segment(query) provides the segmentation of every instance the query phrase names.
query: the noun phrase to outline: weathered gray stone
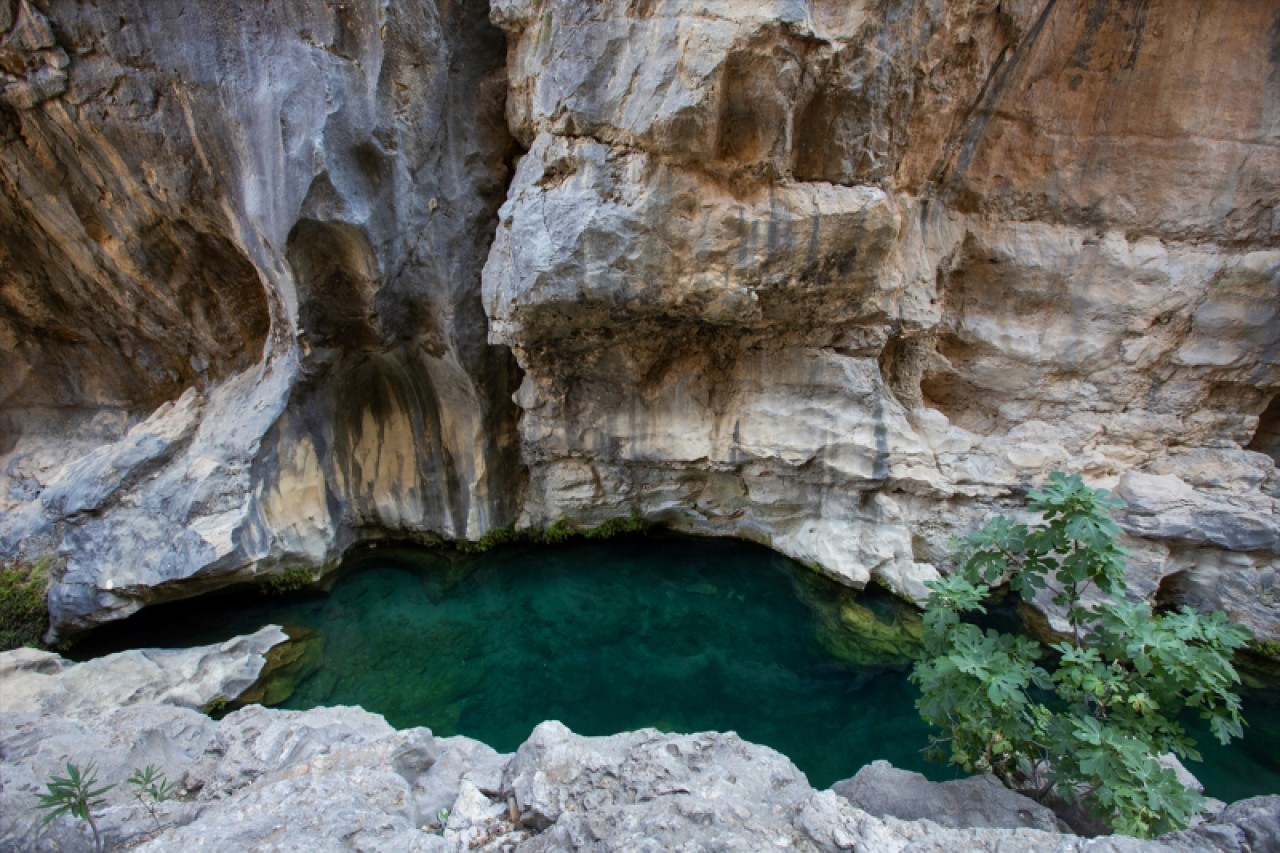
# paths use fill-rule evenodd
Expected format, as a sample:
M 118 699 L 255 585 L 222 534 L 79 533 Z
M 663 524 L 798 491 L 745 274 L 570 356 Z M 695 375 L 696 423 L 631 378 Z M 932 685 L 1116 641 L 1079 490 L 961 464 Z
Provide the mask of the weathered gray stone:
M 110 843 L 143 850 L 529 850 L 759 850 L 778 846 L 795 850 L 1186 851 L 1268 849 L 1276 818 L 1274 797 L 1243 801 L 1197 829 L 1151 843 L 1120 837 L 1086 839 L 1028 828 L 948 828 L 930 820 L 909 821 L 870 815 L 831 791 L 815 792 L 785 757 L 727 734 L 666 735 L 650 730 L 599 738 L 579 737 L 557 723 L 541 724 L 514 756 L 501 756 L 467 738 L 434 739 L 425 728 L 395 732 L 378 716 L 351 707 L 285 713 L 250 705 L 216 723 L 190 709 L 146 704 L 76 717 L 0 711 L 0 742 L 5 784 L 0 789 L 0 847 L 40 851 L 88 849 L 87 829 L 65 818 L 40 829 L 34 794 L 68 761 L 96 763 L 99 781 L 121 780 L 136 767 L 154 764 L 178 785 L 175 797 L 157 806 L 158 826 L 124 787 L 112 789 L 95 813 Z M 450 810 L 446 825 L 436 824 L 441 808 Z
M 1247 799 L 1228 805 L 1213 820 L 1186 831 L 1167 836 L 1168 840 L 1195 844 L 1207 842 L 1216 850 L 1244 853 L 1273 853 L 1280 850 L 1280 796 L 1274 795 Z
M 876 761 L 860 769 L 854 777 L 834 784 L 831 790 L 862 810 L 878 817 L 891 816 L 905 820 L 927 819 L 942 826 L 957 828 L 996 827 L 1013 829 L 1022 827 L 1054 832 L 1058 830 L 1058 821 L 1050 809 L 1010 790 L 991 775 L 933 784 L 920 774 L 894 768 L 886 761 Z
M 503 0 L 492 16 L 511 36 L 508 121 L 529 148 L 511 187 L 483 279 L 492 339 L 510 345 L 527 374 L 516 399 L 529 482 L 521 524 L 541 525 L 564 516 L 587 525 L 632 509 L 685 530 L 761 540 L 856 587 L 872 578 L 909 597 L 947 564 L 946 539 L 1010 505 L 1050 469 L 1078 470 L 1103 487 L 1180 467 L 1216 491 L 1193 502 L 1136 500 L 1126 523 L 1144 553 L 1131 586 L 1152 597 L 1186 547 L 1235 550 L 1264 565 L 1277 554 L 1272 457 L 1245 451 L 1280 380 L 1276 315 L 1280 262 L 1267 213 L 1214 216 L 1190 184 L 1169 190 L 1187 221 L 1171 220 L 1155 161 L 1127 158 L 1108 179 L 1129 193 L 1122 205 L 1093 182 L 1097 161 L 1006 126 L 1005 102 L 1058 139 L 1057 107 L 1074 110 L 1080 97 L 1136 104 L 1148 78 L 1115 78 L 1110 57 L 1139 30 L 1146 36 L 1139 59 L 1153 75 L 1181 73 L 1181 50 L 1148 23 L 1044 3 L 911 5 L 890 19 L 853 4 L 609 2 Z M 1137 109 L 1134 148 L 1168 139 L 1166 155 L 1211 157 L 1248 198 L 1273 198 L 1275 182 L 1255 183 L 1235 140 Z M 1069 55 L 1092 70 L 1069 83 L 1025 75 Z M 1041 167 L 1060 153 L 1076 165 L 1064 185 L 1049 185 Z M 1228 136 L 1241 142 L 1272 133 L 1242 116 Z M 1280 629 L 1275 614 L 1259 607 L 1248 619 L 1268 637 Z M 1193 460 L 1215 452 L 1229 463 L 1210 476 Z M 989 125 L 1021 141 L 1017 152 L 983 133 Z M 1034 98 L 1006 84 L 1013 78 L 1037 80 Z M 901 100 L 892 95 L 905 80 L 926 81 Z M 1241 34 L 1257 58 L 1268 50 L 1258 36 Z M 1066 35 L 1099 48 L 1070 54 Z M 955 111 L 965 96 L 976 99 L 970 120 Z M 1098 144 L 1113 145 L 1112 129 L 1097 127 Z M 845 359 L 842 379 L 823 368 Z
M 1135 533 L 1173 542 L 1196 544 L 1212 544 L 1233 551 L 1259 551 L 1280 552 L 1280 516 L 1275 499 L 1257 492 L 1243 496 L 1216 497 L 1191 487 L 1174 475 L 1154 475 L 1132 472 L 1122 477 L 1115 495 L 1125 501 L 1124 525 Z
M 290 639 L 278 626 L 268 626 L 251 635 L 234 638 L 221 644 L 185 649 L 151 649 L 126 651 L 74 664 L 51 652 L 23 649 L 0 653 L 0 711 L 48 714 L 71 717 L 83 717 L 130 705 L 160 704 L 199 709 L 219 700 L 234 701 L 261 677 L 269 650 Z
M 511 356 L 486 345 L 478 278 L 505 185 L 511 140 L 503 122 L 502 38 L 481 0 L 448 4 L 306 2 L 240 14 L 230 7 L 122 0 L 104 5 L 20 0 L 0 38 L 0 146 L 0 260 L 8 272 L 0 317 L 0 553 L 61 551 L 50 599 L 55 635 L 123 616 L 152 601 L 187 596 L 298 565 L 329 567 L 354 539 L 373 533 L 474 538 L 510 519 L 515 501 Z

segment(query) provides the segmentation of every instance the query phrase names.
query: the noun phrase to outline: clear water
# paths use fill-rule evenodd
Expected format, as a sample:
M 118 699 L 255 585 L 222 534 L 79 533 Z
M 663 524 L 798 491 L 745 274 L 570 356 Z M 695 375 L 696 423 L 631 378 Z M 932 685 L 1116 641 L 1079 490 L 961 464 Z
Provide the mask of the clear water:
M 864 764 L 879 757 L 937 779 L 952 778 L 949 768 L 922 760 L 929 733 L 914 711 L 915 692 L 898 649 L 910 646 L 910 614 L 885 595 L 851 596 L 814 580 L 811 573 L 766 549 L 739 542 L 666 536 L 640 536 L 539 548 L 508 547 L 465 559 L 418 551 L 376 551 L 360 559 L 327 595 L 228 601 L 221 606 L 198 602 L 130 625 L 114 637 L 99 637 L 94 653 L 112 646 L 194 645 L 249 631 L 269 622 L 310 629 L 323 638 L 317 666 L 281 705 L 293 709 L 354 703 L 384 715 L 396 727 L 428 726 L 438 735 L 467 734 L 503 751 L 513 751 L 542 719 L 558 719 L 580 734 L 599 735 L 650 726 L 669 731 L 731 730 L 787 754 L 818 788 L 852 775 Z M 1209 785 L 1209 794 L 1228 799 L 1280 791 L 1280 763 L 1273 739 L 1270 751 L 1245 747 L 1208 752 L 1206 765 L 1191 768 Z M 1249 732 L 1269 728 L 1273 705 Z M 867 624 L 850 626 L 849 613 L 861 614 Z

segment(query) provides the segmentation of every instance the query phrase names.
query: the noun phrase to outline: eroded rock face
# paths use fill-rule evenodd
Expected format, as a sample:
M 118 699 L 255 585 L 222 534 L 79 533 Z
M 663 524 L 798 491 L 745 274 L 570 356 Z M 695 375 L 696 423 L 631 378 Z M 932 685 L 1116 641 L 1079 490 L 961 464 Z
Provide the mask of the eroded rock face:
M 1049 469 L 1076 471 L 1130 499 L 1134 594 L 1222 607 L 1267 637 L 1280 630 L 1276 608 L 1265 604 L 1277 581 L 1276 474 L 1269 403 L 1280 386 L 1280 228 L 1275 217 L 1277 158 L 1272 36 L 1280 18 L 1259 8 L 1235 20 L 1224 6 L 1197 18 L 1182 1 L 1113 9 L 1105 4 L 905 3 L 891 17 L 864 3 L 501 0 L 492 15 L 509 35 L 509 124 L 530 150 L 520 162 L 484 272 L 492 341 L 510 345 L 526 374 L 516 399 L 530 480 L 523 520 L 540 525 L 563 516 L 589 523 L 633 509 L 688 531 L 759 539 L 856 587 L 873 579 L 916 598 L 946 559 L 946 538 L 1009 506 Z
M 157 649 L 131 650 L 75 664 L 51 652 L 27 648 L 0 653 L 0 712 L 50 715 L 78 718 L 108 712 L 124 706 L 153 704 L 195 709 L 236 700 L 261 678 L 272 651 L 289 642 L 289 636 L 278 626 L 267 626 L 252 635 L 233 638 L 221 644 L 187 649 Z
M 62 558 L 50 601 L 56 632 L 126 615 L 148 601 L 184 596 L 296 565 L 331 565 L 351 541 L 372 534 L 475 538 L 514 512 L 513 365 L 507 352 L 488 346 L 477 282 L 507 178 L 511 139 L 504 125 L 503 36 L 488 23 L 486 3 L 308 3 L 266 8 L 125 1 L 103 5 L 5 0 L 0 21 L 0 248 L 0 343 L 0 541 L 6 553 L 58 551 Z
M 98 785 L 108 785 L 93 813 L 108 845 L 128 849 L 263 850 L 759 850 L 763 845 L 791 849 L 1128 851 L 1264 850 L 1277 843 L 1276 796 L 1239 801 L 1195 829 L 1151 843 L 1120 837 L 1086 839 L 1060 834 L 1041 808 L 982 778 L 935 785 L 879 762 L 829 791 L 816 792 L 786 757 L 728 733 L 666 734 L 650 729 L 607 737 L 580 737 L 555 721 L 540 724 L 514 755 L 504 755 L 465 737 L 437 738 L 424 728 L 394 731 L 382 717 L 353 707 L 280 712 L 251 704 L 215 722 L 192 708 L 215 696 L 230 696 L 261 671 L 265 655 L 283 640 L 277 627 L 216 646 L 193 649 L 131 651 L 73 666 L 48 653 L 20 650 L 0 654 L 0 848 L 37 851 L 92 849 L 87 824 L 65 817 L 43 826 L 35 795 L 70 762 L 94 769 Z M 122 780 L 150 765 L 174 786 L 170 796 L 147 807 Z M 930 819 L 899 820 L 904 809 Z
M 435 4 L 302 2 L 263 10 L 119 0 L 94 6 L 57 0 L 0 2 L 0 340 L 8 357 L 0 367 L 0 550 L 60 554 L 51 601 L 56 633 L 124 616 L 149 602 L 190 595 L 300 565 L 326 569 L 359 537 L 475 539 L 495 527 L 597 522 L 634 512 L 684 530 L 760 540 L 854 587 L 874 580 L 914 599 L 948 562 L 948 537 L 1012 507 L 1047 470 L 1077 471 L 1128 496 L 1135 596 L 1223 608 L 1266 638 L 1280 638 L 1276 465 L 1280 371 L 1280 175 L 1274 10 L 1217 0 L 1066 4 L 1048 0 L 875 3 L 840 0 L 474 0 Z
M 889 815 L 906 820 L 927 819 L 940 825 L 958 828 L 975 827 L 1031 828 L 1051 832 L 1059 830 L 1057 819 L 1050 809 L 1008 789 L 992 775 L 980 776 L 940 783 L 931 783 L 923 775 L 893 768 L 887 761 L 876 761 L 861 768 L 856 775 L 833 785 L 832 791 L 859 808 L 877 816 Z

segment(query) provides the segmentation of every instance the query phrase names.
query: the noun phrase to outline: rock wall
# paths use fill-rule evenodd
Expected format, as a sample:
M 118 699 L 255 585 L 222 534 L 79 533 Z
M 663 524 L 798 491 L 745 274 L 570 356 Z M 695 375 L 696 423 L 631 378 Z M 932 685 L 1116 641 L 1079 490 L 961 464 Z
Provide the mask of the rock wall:
M 509 124 L 529 150 L 518 166 L 483 277 L 492 340 L 509 345 L 526 373 L 516 400 L 530 484 L 524 519 L 597 518 L 633 507 L 684 530 L 757 539 L 856 586 L 874 580 L 913 597 L 945 562 L 947 538 L 1018 496 L 1049 469 L 1078 471 L 1129 500 L 1126 528 L 1135 536 L 1135 593 L 1226 608 L 1264 634 L 1276 635 L 1275 596 L 1278 563 L 1277 480 L 1267 409 L 1280 386 L 1280 243 L 1276 12 L 1203 2 L 1095 3 L 599 2 L 498 0 L 492 15 L 509 36 Z
M 474 539 L 499 526 L 597 522 L 634 511 L 682 530 L 760 540 L 856 587 L 873 580 L 913 598 L 946 562 L 947 537 L 1017 503 L 1048 469 L 1079 471 L 1128 500 L 1135 594 L 1226 609 L 1266 637 L 1280 638 L 1277 433 L 1280 380 L 1280 17 L 1265 5 L 1196 0 L 1138 2 L 782 0 L 506 0 L 298 2 L 272 5 L 0 0 L 0 342 L 0 550 L 61 555 L 50 607 L 60 633 L 126 615 L 143 605 L 300 566 L 327 568 L 359 537 Z
M 298 2 L 285 4 L 125 2 L 100 3 L 0 1 L 0 186 L 0 338 L 7 353 L 0 370 L 0 538 L 5 553 L 57 550 L 62 562 L 50 601 L 56 631 L 118 618 L 149 601 L 184 596 L 296 565 L 330 566 L 350 542 L 367 535 L 479 536 L 515 512 L 514 364 L 507 351 L 487 345 L 478 278 L 506 186 L 513 143 L 504 123 L 503 37 L 489 22 L 485 3 Z

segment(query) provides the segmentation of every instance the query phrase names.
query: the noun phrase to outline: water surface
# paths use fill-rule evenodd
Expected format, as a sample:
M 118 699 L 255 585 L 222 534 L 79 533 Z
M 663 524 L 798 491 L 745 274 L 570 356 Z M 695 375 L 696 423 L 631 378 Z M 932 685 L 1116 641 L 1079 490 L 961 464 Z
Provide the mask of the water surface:
M 914 710 L 915 693 L 901 651 L 912 646 L 916 613 L 883 593 L 853 597 L 767 549 L 741 542 L 650 534 L 550 547 L 509 546 L 469 558 L 405 549 L 377 549 L 357 559 L 328 595 L 192 603 L 128 623 L 125 633 L 98 638 L 96 652 L 114 645 L 196 645 L 254 630 L 269 622 L 315 630 L 323 640 L 318 666 L 281 705 L 292 709 L 351 704 L 383 714 L 394 727 L 428 726 L 438 735 L 466 734 L 503 751 L 515 750 L 539 721 L 557 718 L 579 734 L 602 735 L 651 726 L 670 732 L 730 731 L 783 752 L 821 789 L 879 758 L 938 779 L 955 778 L 950 768 L 922 760 L 929 732 Z M 1243 747 L 1206 748 L 1206 764 L 1192 766 L 1214 796 L 1229 799 L 1280 791 L 1280 751 L 1269 731 L 1277 707 L 1257 700 L 1245 706 L 1255 722 Z

